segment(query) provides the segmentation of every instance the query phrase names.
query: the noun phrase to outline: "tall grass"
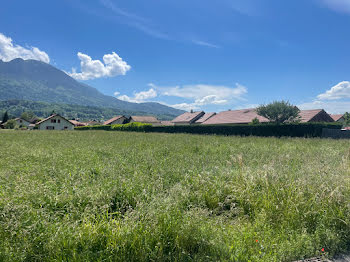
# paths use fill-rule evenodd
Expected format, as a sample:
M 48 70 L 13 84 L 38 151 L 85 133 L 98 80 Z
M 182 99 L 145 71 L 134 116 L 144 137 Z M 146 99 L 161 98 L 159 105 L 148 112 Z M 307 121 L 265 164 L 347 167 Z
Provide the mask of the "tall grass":
M 319 255 L 331 256 L 338 252 L 350 251 L 350 154 L 348 141 L 312 139 L 295 139 L 255 138 L 185 135 L 128 133 L 95 131 L 77 132 L 34 132 L 9 131 L 0 133 L 0 261 L 246 261 L 289 261 Z

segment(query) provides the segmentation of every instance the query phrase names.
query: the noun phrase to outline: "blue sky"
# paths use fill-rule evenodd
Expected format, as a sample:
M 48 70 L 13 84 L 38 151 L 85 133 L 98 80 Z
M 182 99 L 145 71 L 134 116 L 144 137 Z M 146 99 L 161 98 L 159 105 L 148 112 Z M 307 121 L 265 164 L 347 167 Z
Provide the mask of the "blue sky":
M 7 61 L 17 57 L 37 59 L 51 64 L 65 71 L 78 80 L 88 84 L 109 95 L 133 102 L 155 101 L 187 110 L 198 109 L 217 111 L 250 107 L 275 100 L 285 99 L 303 108 L 323 108 L 332 113 L 341 113 L 350 110 L 350 0 L 176 0 L 105 0 L 17 1 L 2 2 L 0 14 L 0 59 Z

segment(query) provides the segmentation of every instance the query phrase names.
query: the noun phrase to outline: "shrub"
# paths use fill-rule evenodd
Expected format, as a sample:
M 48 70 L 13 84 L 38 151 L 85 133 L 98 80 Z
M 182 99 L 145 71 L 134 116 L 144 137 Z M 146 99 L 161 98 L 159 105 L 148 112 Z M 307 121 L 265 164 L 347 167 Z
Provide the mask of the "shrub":
M 5 129 L 15 129 L 17 125 L 17 124 L 16 120 L 12 119 L 10 120 L 8 120 L 4 125 Z
M 300 110 L 295 106 L 286 101 L 276 101 L 267 105 L 263 105 L 259 106 L 256 110 L 259 115 L 264 117 L 268 119 L 272 122 L 281 124 L 282 123 L 289 122 L 293 122 L 297 121 L 300 117 L 299 116 Z
M 107 131 L 111 130 L 111 125 L 94 125 L 92 126 L 81 126 L 73 128 L 76 130 L 107 130 Z
M 150 124 L 146 124 L 134 122 L 133 123 L 108 126 L 94 126 L 76 127 L 75 130 L 98 130 L 121 131 L 151 132 L 168 133 L 178 133 L 201 134 L 208 134 L 223 135 L 227 136 L 231 135 L 244 136 L 280 137 L 322 137 L 322 128 L 341 129 L 342 125 L 341 123 L 303 123 L 277 124 L 272 123 L 264 124 L 226 125 L 217 125 L 173 126 L 153 126 Z
M 133 122 L 131 123 L 125 124 L 121 124 L 113 125 L 111 126 L 111 130 L 116 131 L 135 131 L 142 132 L 151 131 L 152 127 L 152 125 L 150 124 L 141 123 L 137 122 Z

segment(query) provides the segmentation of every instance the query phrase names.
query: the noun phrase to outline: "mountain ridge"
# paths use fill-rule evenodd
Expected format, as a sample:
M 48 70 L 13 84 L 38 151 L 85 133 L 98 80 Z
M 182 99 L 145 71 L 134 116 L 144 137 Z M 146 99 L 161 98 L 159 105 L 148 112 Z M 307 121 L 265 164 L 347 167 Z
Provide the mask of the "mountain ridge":
M 139 103 L 134 103 L 123 101 L 111 96 L 104 95 L 95 88 L 83 83 L 79 82 L 60 70 L 49 64 L 35 60 L 25 60 L 19 58 L 6 62 L 0 61 L 0 100 L 4 101 L 13 100 L 22 100 L 42 102 L 75 105 L 98 107 L 114 108 L 119 111 L 142 112 L 146 114 L 157 115 L 163 115 L 176 116 L 184 112 L 184 111 L 153 102 Z

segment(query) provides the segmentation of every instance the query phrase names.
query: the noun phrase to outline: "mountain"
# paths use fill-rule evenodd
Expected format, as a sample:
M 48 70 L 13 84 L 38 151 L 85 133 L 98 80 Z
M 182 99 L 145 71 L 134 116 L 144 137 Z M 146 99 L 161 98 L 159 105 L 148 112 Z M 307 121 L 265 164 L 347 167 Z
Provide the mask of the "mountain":
M 123 115 L 127 116 L 134 115 L 144 115 L 146 112 L 134 111 L 129 111 L 121 110 L 113 108 L 101 107 L 74 105 L 55 103 L 41 102 L 37 101 L 17 100 L 7 100 L 5 101 L 0 101 L 0 122 L 3 117 L 3 114 L 7 111 L 11 118 L 15 117 L 19 117 L 24 112 L 31 112 L 35 115 L 40 118 L 45 118 L 49 116 L 53 111 L 69 119 L 79 119 L 84 122 L 84 121 L 93 120 L 104 121 L 109 119 L 117 115 Z M 157 118 L 161 120 L 168 120 L 175 118 L 171 115 L 161 114 L 156 114 Z
M 8 62 L 4 62 L 0 60 L 0 100 L 19 100 L 38 101 L 52 103 L 100 107 L 113 108 L 117 111 L 130 112 L 130 113 L 137 112 L 145 114 L 169 116 L 169 118 L 182 114 L 184 111 L 180 110 L 156 103 L 132 103 L 120 100 L 111 96 L 104 95 L 94 88 L 77 81 L 62 71 L 46 63 L 34 60 L 25 60 L 18 58 Z

